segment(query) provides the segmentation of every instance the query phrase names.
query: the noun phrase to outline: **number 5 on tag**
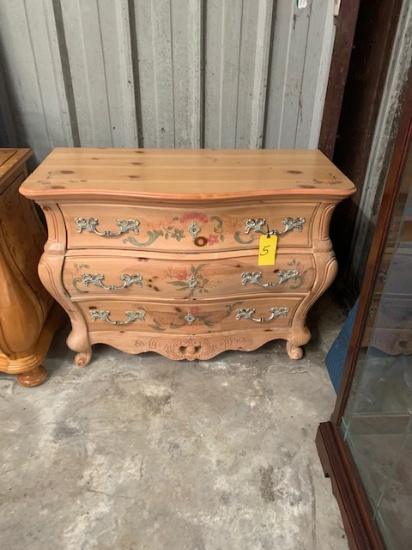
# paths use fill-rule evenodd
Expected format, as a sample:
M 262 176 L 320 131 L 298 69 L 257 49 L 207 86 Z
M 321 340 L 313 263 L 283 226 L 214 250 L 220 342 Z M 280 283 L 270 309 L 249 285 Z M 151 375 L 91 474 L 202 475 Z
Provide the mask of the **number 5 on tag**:
M 258 265 L 275 265 L 275 260 L 277 244 L 278 237 L 275 235 L 264 235 L 260 237 L 259 248 Z

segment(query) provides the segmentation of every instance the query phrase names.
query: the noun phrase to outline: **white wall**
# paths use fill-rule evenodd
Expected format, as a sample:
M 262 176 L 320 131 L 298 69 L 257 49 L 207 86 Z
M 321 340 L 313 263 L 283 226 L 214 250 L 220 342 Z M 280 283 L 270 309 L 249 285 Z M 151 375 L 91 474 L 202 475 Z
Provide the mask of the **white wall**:
M 313 148 L 317 146 L 334 35 L 333 12 L 334 0 L 308 0 L 308 8 L 298 9 L 294 0 L 0 0 L 0 139 L 3 146 L 31 146 L 40 162 L 54 146 L 148 147 L 285 148 Z

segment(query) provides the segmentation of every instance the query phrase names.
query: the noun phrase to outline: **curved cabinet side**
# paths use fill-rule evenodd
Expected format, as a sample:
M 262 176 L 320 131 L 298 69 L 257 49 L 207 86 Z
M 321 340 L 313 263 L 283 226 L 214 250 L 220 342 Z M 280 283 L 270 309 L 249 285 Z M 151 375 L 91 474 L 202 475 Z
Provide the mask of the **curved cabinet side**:
M 336 277 L 338 270 L 338 265 L 333 250 L 332 243 L 329 237 L 329 228 L 332 215 L 336 205 L 335 201 L 332 203 L 323 203 L 317 212 L 317 219 L 315 225 L 318 233 L 314 235 L 313 246 L 313 253 L 316 272 L 316 277 L 311 292 L 302 302 L 295 314 L 286 347 L 288 355 L 292 359 L 299 359 L 304 355 L 301 347 L 310 341 L 311 334 L 306 324 L 308 312 L 313 305 L 320 297 L 329 288 Z
M 64 287 L 62 280 L 62 273 L 65 257 L 67 243 L 66 242 L 67 237 L 66 228 L 63 216 L 57 204 L 53 202 L 40 204 L 43 210 L 45 215 L 48 228 L 48 238 L 38 268 L 40 279 L 47 290 L 64 309 L 70 318 L 72 329 L 67 339 L 67 344 L 70 349 L 79 353 L 76 357 L 76 364 L 79 366 L 86 366 L 90 360 L 91 356 L 91 352 L 86 321 L 79 307 L 71 301 L 70 297 Z
M 17 269 L 13 269 L 14 264 L 7 249 L 5 249 L 3 236 L 0 230 L 0 280 L 2 280 L 0 318 L 0 349 L 11 359 L 19 354 L 31 349 L 36 342 L 42 329 L 44 319 L 42 310 L 31 288 L 27 285 Z
M 46 378 L 47 372 L 41 364 L 47 352 L 55 330 L 60 326 L 62 319 L 61 311 L 41 283 L 37 271 L 38 264 L 46 238 L 46 233 L 33 204 L 19 194 L 19 187 L 24 181 L 27 175 L 25 163 L 31 154 L 30 149 L 0 149 L 0 279 L 2 283 L 0 290 L 0 372 L 17 375 L 17 382 L 24 386 L 36 386 Z

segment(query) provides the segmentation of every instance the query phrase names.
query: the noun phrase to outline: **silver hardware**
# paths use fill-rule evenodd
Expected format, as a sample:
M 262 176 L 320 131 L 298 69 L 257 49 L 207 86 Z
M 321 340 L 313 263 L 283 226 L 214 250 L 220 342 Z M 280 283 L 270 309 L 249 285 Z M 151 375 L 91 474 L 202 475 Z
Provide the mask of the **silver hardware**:
M 112 232 L 108 230 L 101 232 L 96 229 L 96 228 L 99 223 L 98 219 L 92 218 L 74 218 L 74 220 L 77 225 L 77 229 L 78 233 L 82 233 L 83 230 L 87 230 L 88 232 L 98 234 L 96 235 L 107 237 L 111 237 L 118 236 L 129 231 L 133 231 L 135 234 L 139 234 L 138 226 L 140 225 L 140 221 L 136 220 L 127 220 L 117 219 L 115 223 L 120 228 L 118 232 Z
M 194 241 L 199 233 L 200 233 L 201 229 L 195 221 L 194 220 L 188 228 L 187 228 L 192 237 L 193 242 Z
M 280 280 L 273 282 L 261 283 L 259 279 L 263 276 L 262 272 L 254 272 L 256 273 L 246 272 L 242 273 L 242 285 L 246 285 L 248 283 L 256 284 L 262 287 L 272 287 L 277 286 L 281 284 L 290 279 L 296 282 L 296 278 L 299 274 L 299 270 L 288 270 L 286 271 L 280 270 L 276 273 Z
M 99 287 L 109 291 L 121 290 L 130 286 L 134 284 L 141 287 L 142 285 L 142 279 L 143 279 L 141 275 L 133 275 L 123 274 L 119 277 L 123 281 L 123 285 L 115 286 L 117 285 L 104 285 L 102 282 L 105 276 L 101 274 L 89 274 L 85 273 L 81 275 L 84 286 L 88 286 L 89 284 L 93 284 Z
M 196 318 L 193 314 L 189 313 L 184 318 L 187 323 L 187 324 L 191 325 L 196 319 Z
M 275 235 L 279 236 L 285 234 L 290 231 L 296 229 L 301 232 L 303 228 L 302 227 L 306 220 L 305 218 L 294 218 L 288 217 L 283 220 L 283 224 L 286 228 L 282 231 L 276 230 L 270 230 L 264 218 L 250 219 L 245 220 L 245 233 L 248 234 L 252 230 L 258 233 L 261 233 L 267 235 Z M 267 229 L 263 229 L 263 225 L 267 227 Z
M 110 311 L 103 310 L 97 311 L 99 310 L 90 310 L 89 313 L 93 321 L 100 319 L 103 321 L 116 326 L 123 325 L 127 325 L 136 321 L 137 320 L 145 321 L 146 310 L 140 309 L 142 310 L 130 311 L 126 311 L 125 314 L 128 318 L 128 321 L 113 321 L 109 319 Z
M 245 309 L 237 310 L 236 315 L 236 319 L 238 320 L 242 318 L 248 319 L 260 323 L 269 322 L 274 319 L 280 316 L 286 317 L 287 313 L 289 312 L 289 308 L 285 307 L 279 308 L 270 308 L 270 316 L 267 318 L 254 318 L 253 315 L 256 310 L 254 309 Z
M 196 277 L 192 275 L 187 279 L 186 283 L 188 287 L 192 290 L 196 287 L 198 283 Z

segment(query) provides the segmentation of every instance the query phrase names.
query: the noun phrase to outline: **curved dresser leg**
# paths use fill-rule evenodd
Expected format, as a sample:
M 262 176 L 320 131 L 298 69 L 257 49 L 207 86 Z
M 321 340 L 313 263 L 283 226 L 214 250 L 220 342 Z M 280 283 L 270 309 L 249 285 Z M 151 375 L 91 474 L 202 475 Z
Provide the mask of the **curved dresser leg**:
M 72 325 L 72 329 L 66 341 L 69 348 L 77 353 L 75 360 L 77 366 L 85 366 L 90 362 L 91 356 L 91 352 L 86 321 L 79 307 L 76 303 L 72 302 L 63 284 L 61 275 L 63 268 L 67 243 L 66 226 L 61 212 L 57 205 L 52 202 L 41 205 L 45 213 L 48 227 L 49 238 L 45 246 L 44 252 L 39 263 L 38 270 L 41 281 L 47 290 L 64 309 L 69 316 Z
M 289 357 L 290 358 L 294 360 L 300 360 L 303 356 L 303 350 L 302 348 L 295 345 L 289 341 L 287 341 L 286 344 L 286 350 Z
M 24 387 L 31 387 L 40 385 L 47 377 L 47 371 L 44 366 L 38 364 L 37 366 L 25 372 L 21 373 L 17 375 L 17 380 L 18 384 Z
M 75 357 L 75 362 L 78 368 L 79 367 L 87 367 L 90 362 L 92 354 L 91 347 L 90 347 L 84 351 L 77 353 Z

